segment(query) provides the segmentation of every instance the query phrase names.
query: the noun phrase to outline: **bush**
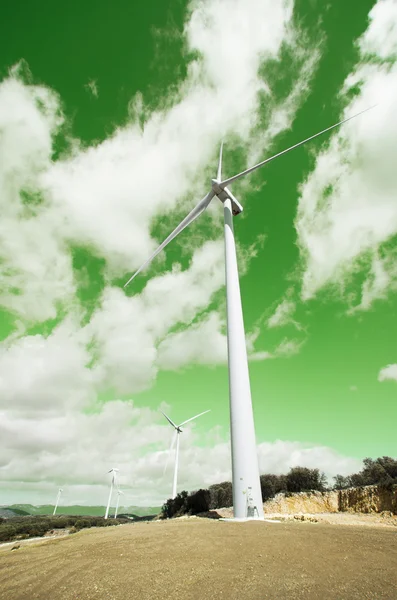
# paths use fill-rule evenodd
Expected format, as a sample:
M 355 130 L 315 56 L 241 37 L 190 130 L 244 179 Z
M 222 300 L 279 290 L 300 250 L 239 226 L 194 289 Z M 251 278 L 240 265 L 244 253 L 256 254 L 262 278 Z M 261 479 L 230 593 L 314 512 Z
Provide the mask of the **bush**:
M 277 494 L 281 492 L 286 492 L 287 490 L 286 476 L 284 475 L 265 474 L 260 476 L 261 490 L 262 494 L 262 498 L 264 502 L 269 499 L 273 498 Z
M 198 514 L 203 512 L 207 512 L 210 508 L 210 491 L 207 489 L 199 489 L 198 491 L 194 492 L 187 497 L 187 509 L 190 514 Z
M 84 518 L 85 519 L 79 519 L 75 521 L 74 526 L 75 528 L 79 530 L 85 528 L 89 528 L 92 526 L 90 521 L 89 520 Z
M 233 506 L 232 482 L 221 482 L 223 483 L 211 485 L 209 488 L 210 496 L 210 509 L 214 509 Z
M 294 467 L 296 468 L 291 468 L 286 477 L 286 487 L 288 492 L 295 493 L 305 491 L 326 491 L 326 478 L 324 473 L 320 473 L 319 469 L 311 469 L 304 467 Z
M 18 533 L 16 528 L 14 526 L 10 525 L 6 524 L 8 525 L 2 525 L 0 529 L 0 542 L 5 542 L 14 539 Z
M 339 475 L 337 475 L 333 477 L 334 481 L 333 490 L 342 490 L 351 487 L 351 482 L 350 477 L 346 477 Z
M 74 528 L 77 530 L 84 528 L 95 526 L 110 526 L 128 522 L 128 519 L 113 519 L 105 520 L 104 518 L 87 516 L 83 518 L 71 515 L 53 516 L 30 515 L 22 517 L 13 517 L 0 523 L 0 542 L 10 541 L 14 539 L 22 539 L 28 537 L 42 537 L 46 532 L 57 529 L 67 529 Z
M 351 487 L 359 487 L 371 485 L 378 485 L 384 488 L 389 489 L 397 484 L 397 460 L 387 456 L 383 456 L 376 459 L 366 458 L 363 461 L 363 470 L 346 477 L 339 475 L 334 476 L 335 483 L 333 489 L 345 489 Z
M 168 499 L 162 508 L 162 514 L 164 518 L 171 518 L 175 516 L 179 516 L 187 512 L 187 503 L 188 491 L 183 491 L 178 493 L 176 497 Z

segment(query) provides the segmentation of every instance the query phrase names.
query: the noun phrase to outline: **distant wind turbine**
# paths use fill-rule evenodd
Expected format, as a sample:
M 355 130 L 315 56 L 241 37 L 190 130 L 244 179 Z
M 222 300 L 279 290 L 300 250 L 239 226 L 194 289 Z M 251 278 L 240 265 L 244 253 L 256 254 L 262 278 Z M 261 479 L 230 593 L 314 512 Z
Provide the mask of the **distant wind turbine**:
M 57 495 L 55 504 L 53 514 L 54 516 L 56 513 L 56 512 L 63 489 L 59 488 Z
M 119 471 L 120 470 L 116 468 L 112 468 L 108 473 L 112 473 L 112 477 L 111 482 L 109 496 L 106 510 L 104 519 L 105 518 L 106 520 L 108 517 L 110 506 L 113 490 L 113 489 L 116 484 L 116 476 Z
M 174 472 L 173 486 L 172 493 L 172 498 L 175 498 L 177 494 L 177 482 L 178 472 L 179 450 L 179 436 L 182 431 L 181 427 L 187 423 L 211 411 L 207 410 L 183 422 L 179 425 L 176 425 L 164 412 L 160 411 L 171 425 L 175 428 L 175 433 L 173 436 L 170 451 L 171 452 L 176 441 L 175 461 Z
M 116 505 L 114 518 L 116 519 L 117 518 L 118 510 L 119 506 L 120 496 L 124 494 L 124 492 L 118 488 L 117 489 L 117 500 Z
M 232 470 L 234 519 L 242 520 L 253 518 L 264 519 L 255 433 L 245 336 L 233 225 L 233 217 L 242 212 L 242 207 L 227 186 L 277 158 L 356 117 L 374 107 L 370 107 L 325 129 L 261 162 L 229 178 L 222 180 L 222 144 L 221 146 L 217 174 L 216 178 L 211 180 L 211 189 L 155 251 L 130 278 L 124 287 L 128 285 L 168 244 L 203 212 L 215 196 L 223 203 L 225 247 L 228 357 Z

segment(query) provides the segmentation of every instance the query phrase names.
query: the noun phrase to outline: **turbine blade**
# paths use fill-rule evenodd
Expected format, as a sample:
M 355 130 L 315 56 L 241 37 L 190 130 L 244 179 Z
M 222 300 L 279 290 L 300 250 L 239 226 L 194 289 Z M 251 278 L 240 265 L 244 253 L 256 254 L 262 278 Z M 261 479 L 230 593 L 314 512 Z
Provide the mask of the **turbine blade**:
M 178 426 L 180 427 L 185 424 L 209 412 L 210 412 L 210 408 L 209 410 L 203 412 L 185 421 Z
M 163 415 L 176 430 L 177 426 L 165 413 L 160 410 L 160 411 Z
M 217 176 L 217 180 L 220 181 L 222 176 L 222 163 L 223 145 L 223 140 L 220 147 L 219 161 L 218 166 Z
M 124 286 L 125 287 L 158 255 L 172 240 L 201 214 L 207 207 L 214 196 L 214 192 L 211 190 L 192 210 L 182 221 L 175 229 L 145 262 L 139 268 L 130 278 Z
M 175 444 L 176 438 L 178 434 L 177 430 L 175 430 L 175 431 L 173 434 L 170 447 L 167 455 L 167 459 L 163 472 L 163 478 L 165 474 L 168 466 L 171 454 Z
M 261 162 L 254 166 L 247 169 L 242 172 L 227 179 L 221 182 L 220 185 L 223 187 L 250 173 L 271 161 L 289 152 L 294 149 L 319 136 L 337 127 L 362 114 L 372 109 L 375 105 L 360 111 L 360 112 L 341 121 L 317 133 L 294 145 Z

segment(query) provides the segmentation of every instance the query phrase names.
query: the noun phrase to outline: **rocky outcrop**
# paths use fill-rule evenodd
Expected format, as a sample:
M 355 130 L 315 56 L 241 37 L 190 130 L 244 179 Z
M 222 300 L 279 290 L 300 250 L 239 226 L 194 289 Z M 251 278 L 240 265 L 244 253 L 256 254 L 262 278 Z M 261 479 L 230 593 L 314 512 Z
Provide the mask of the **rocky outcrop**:
M 264 511 L 266 514 L 275 513 L 289 514 L 302 513 L 317 513 L 338 512 L 338 492 L 334 491 L 328 492 L 322 492 L 315 491 L 311 492 L 305 492 L 295 493 L 290 495 L 282 493 L 277 494 L 273 499 L 269 500 L 264 503 Z
M 274 498 L 269 500 L 264 503 L 264 510 L 265 514 L 275 513 L 282 514 L 306 514 L 346 512 L 365 513 L 377 513 L 388 512 L 393 514 L 397 514 L 397 485 L 390 489 L 386 489 L 378 486 L 366 486 L 358 488 L 351 488 L 344 490 L 325 492 L 304 492 L 291 494 L 279 493 Z
M 378 486 L 366 486 L 364 487 L 347 489 L 338 491 L 338 510 L 343 511 L 367 513 L 378 513 L 386 511 L 397 514 L 397 485 L 390 489 L 386 489 Z

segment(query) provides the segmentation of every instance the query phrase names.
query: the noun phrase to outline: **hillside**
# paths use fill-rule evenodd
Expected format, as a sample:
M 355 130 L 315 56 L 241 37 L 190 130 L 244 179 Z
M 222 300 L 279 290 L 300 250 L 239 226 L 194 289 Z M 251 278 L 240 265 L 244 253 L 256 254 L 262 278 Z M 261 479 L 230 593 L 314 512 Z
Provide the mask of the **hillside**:
M 36 506 L 29 504 L 14 504 L 7 506 L 0 506 L 0 515 L 4 517 L 18 515 L 52 515 L 54 509 L 54 505 L 42 505 Z M 61 514 L 79 516 L 102 516 L 105 514 L 106 506 L 92 506 L 72 505 L 70 506 L 59 506 L 57 510 L 57 514 Z M 160 507 L 123 506 L 119 508 L 118 513 L 141 516 L 157 515 L 161 509 Z M 111 508 L 112 514 L 115 508 Z M 7 514 L 2 514 L 4 512 Z
M 131 598 L 142 600 L 211 600 L 215 598 L 229 600 L 290 599 L 320 600 L 340 599 L 357 600 L 372 599 L 393 600 L 397 598 L 395 567 L 397 558 L 394 528 L 349 527 L 297 522 L 269 523 L 264 522 L 230 523 L 196 517 L 185 520 L 159 521 L 85 530 L 67 537 L 21 546 L 13 551 L 9 546 L 0 549 L 1 573 L 0 600 L 94 600 L 125 600 Z

